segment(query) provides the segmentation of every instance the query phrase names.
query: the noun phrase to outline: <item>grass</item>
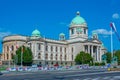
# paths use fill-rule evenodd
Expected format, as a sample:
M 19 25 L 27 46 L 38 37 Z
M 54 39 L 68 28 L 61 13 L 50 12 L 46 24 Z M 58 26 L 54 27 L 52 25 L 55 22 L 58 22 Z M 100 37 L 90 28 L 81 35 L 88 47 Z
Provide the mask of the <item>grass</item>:
M 0 71 L 2 71 L 6 70 L 7 66 L 0 66 Z

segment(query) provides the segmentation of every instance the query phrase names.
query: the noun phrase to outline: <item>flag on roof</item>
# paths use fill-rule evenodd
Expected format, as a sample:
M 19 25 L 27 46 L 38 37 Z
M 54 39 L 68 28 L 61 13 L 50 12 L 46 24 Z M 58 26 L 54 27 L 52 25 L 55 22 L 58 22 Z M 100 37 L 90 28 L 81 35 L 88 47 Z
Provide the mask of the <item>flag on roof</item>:
M 119 41 L 120 41 L 120 37 L 115 26 L 114 22 L 112 22 L 111 21 L 110 26 L 114 31 Z
M 112 21 L 110 24 L 110 26 L 115 32 L 117 32 L 115 25 Z

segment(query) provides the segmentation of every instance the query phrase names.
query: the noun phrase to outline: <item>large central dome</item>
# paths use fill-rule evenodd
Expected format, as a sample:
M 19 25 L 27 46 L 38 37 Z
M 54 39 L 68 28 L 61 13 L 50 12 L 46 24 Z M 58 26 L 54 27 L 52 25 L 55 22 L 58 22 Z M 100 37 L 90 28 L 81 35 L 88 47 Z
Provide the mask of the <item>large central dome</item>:
M 73 25 L 77 25 L 82 24 L 86 22 L 87 21 L 83 20 L 85 19 L 80 16 L 80 12 L 78 10 L 76 14 L 78 15 L 76 17 L 72 19 L 71 24 Z

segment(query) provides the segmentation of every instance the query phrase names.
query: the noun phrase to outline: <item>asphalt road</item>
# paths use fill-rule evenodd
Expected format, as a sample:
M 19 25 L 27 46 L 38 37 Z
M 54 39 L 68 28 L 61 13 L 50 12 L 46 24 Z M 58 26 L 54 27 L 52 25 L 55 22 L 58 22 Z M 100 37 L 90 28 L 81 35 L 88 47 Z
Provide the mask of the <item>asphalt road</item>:
M 0 80 L 120 80 L 120 72 L 109 72 L 105 70 L 81 70 L 83 71 L 78 70 L 78 71 L 76 70 L 74 71 L 43 71 L 27 72 L 14 72 L 6 73 L 0 76 Z

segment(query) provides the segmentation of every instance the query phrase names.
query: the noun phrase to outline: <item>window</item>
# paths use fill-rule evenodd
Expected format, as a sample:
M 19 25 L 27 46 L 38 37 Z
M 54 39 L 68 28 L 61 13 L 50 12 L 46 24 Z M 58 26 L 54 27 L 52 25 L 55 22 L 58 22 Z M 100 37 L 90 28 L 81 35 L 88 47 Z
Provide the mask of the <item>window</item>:
M 74 34 L 74 29 L 71 29 L 71 34 Z
M 60 47 L 60 52 L 62 52 L 62 47 Z
M 9 59 L 9 56 L 7 52 L 7 59 Z
M 56 53 L 58 50 L 56 45 L 56 47 Z
M 56 61 L 57 59 L 57 53 L 56 55 Z
M 41 59 L 41 53 L 38 53 L 38 59 Z
M 45 57 L 45 59 L 48 59 L 48 54 L 46 52 Z
M 14 56 L 12 52 L 11 54 L 11 58 L 14 59 Z
M 38 50 L 41 50 L 41 44 L 38 44 Z
M 11 50 L 13 51 L 14 50 L 14 46 L 12 44 Z
M 62 62 L 62 55 L 60 55 L 60 59 Z
M 64 57 L 65 61 L 66 59 L 66 54 Z
M 47 45 L 45 49 L 46 49 L 47 52 L 48 50 L 48 46 Z
M 51 46 L 51 53 L 53 50 L 53 46 Z
M 64 48 L 64 52 L 66 53 L 66 48 Z
M 53 60 L 53 54 L 51 54 L 51 60 Z
M 84 29 L 84 34 L 86 34 L 86 29 Z
M 72 55 L 72 61 L 73 59 L 73 53 Z
M 7 46 L 7 51 L 9 51 L 9 46 Z
M 72 54 L 74 50 L 72 46 L 72 48 L 71 52 L 72 50 Z

